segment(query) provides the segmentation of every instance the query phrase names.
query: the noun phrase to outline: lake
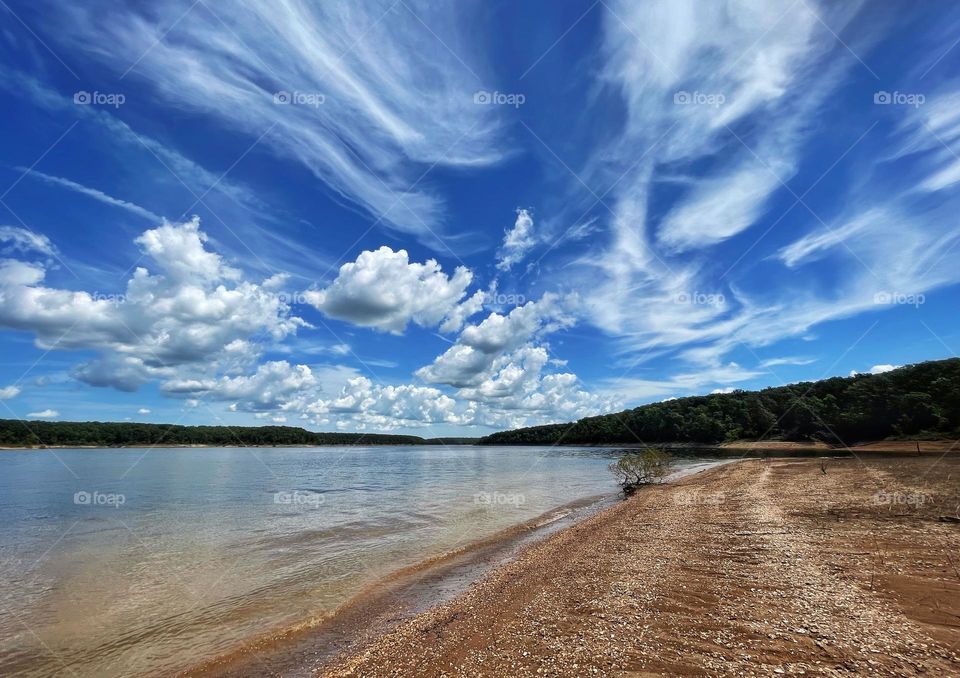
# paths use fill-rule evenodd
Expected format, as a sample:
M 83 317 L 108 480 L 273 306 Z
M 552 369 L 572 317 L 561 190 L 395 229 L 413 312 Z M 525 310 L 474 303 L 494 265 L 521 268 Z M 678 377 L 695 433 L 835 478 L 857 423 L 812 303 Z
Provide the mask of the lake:
M 440 446 L 327 448 L 91 449 L 0 452 L 0 612 L 0 676 L 169 674 L 234 649 L 245 640 L 273 629 L 306 625 L 324 617 L 373 582 L 398 569 L 450 551 L 571 502 L 617 491 L 609 471 L 611 451 L 569 448 Z

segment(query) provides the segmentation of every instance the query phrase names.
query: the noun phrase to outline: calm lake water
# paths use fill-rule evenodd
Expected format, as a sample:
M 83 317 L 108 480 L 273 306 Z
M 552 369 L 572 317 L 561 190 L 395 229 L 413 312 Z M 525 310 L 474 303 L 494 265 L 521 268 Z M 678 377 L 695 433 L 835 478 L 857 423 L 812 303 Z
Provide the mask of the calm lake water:
M 235 648 L 244 640 L 274 629 L 305 624 L 324 616 L 372 582 L 393 571 L 465 545 L 567 503 L 617 489 L 609 472 L 610 452 L 577 449 L 431 446 L 427 447 L 66 450 L 0 453 L 0 676 L 100 675 L 166 675 Z

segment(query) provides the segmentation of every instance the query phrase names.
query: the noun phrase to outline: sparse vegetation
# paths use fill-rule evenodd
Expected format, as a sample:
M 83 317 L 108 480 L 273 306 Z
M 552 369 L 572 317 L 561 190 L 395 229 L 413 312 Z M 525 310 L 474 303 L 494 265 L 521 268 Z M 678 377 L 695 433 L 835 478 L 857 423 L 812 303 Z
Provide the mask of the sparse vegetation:
M 625 454 L 620 459 L 609 466 L 610 470 L 616 477 L 626 496 L 631 495 L 643 485 L 662 482 L 669 473 L 673 462 L 672 456 L 664 451 L 653 449 L 647 449 L 640 452 Z

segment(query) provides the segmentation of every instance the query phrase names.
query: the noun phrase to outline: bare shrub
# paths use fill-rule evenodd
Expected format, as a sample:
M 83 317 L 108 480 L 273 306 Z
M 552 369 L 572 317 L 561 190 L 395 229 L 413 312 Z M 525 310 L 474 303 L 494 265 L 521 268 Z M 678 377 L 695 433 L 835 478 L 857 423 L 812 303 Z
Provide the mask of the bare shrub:
M 623 490 L 624 494 L 628 496 L 644 485 L 662 482 L 669 473 L 673 462 L 673 457 L 668 453 L 657 449 L 649 448 L 641 452 L 626 454 L 608 467 L 616 477 Z

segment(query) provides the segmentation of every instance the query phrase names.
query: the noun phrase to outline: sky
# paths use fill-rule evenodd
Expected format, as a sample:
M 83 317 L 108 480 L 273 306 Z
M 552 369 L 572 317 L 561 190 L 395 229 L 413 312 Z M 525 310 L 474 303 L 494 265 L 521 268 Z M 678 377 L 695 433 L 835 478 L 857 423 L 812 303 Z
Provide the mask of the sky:
M 478 435 L 519 426 L 566 421 L 666 399 L 893 369 L 900 365 L 955 356 L 960 347 L 960 227 L 960 7 L 951 2 L 868 2 L 652 0 L 427 2 L 418 0 L 79 2 L 1 0 L 0 5 L 0 417 L 25 420 L 106 420 L 188 424 L 295 425 L 314 430 Z

